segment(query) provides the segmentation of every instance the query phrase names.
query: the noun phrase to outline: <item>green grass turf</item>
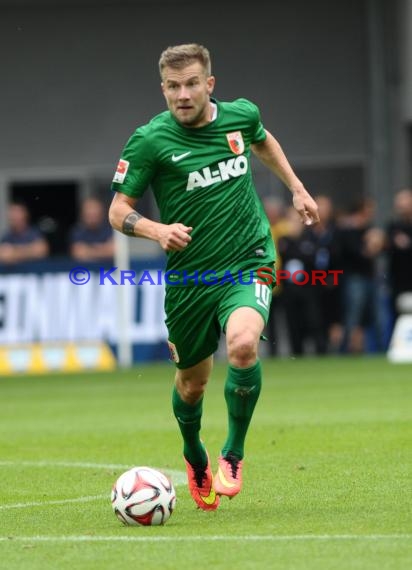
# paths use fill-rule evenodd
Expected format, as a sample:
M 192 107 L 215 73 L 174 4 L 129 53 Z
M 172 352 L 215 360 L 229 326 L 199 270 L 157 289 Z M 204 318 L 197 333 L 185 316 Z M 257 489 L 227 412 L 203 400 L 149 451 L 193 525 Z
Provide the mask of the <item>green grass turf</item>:
M 126 469 L 118 466 L 146 465 L 183 472 L 180 437 L 169 403 L 174 371 L 172 365 L 148 365 L 110 374 L 51 375 L 46 377 L 0 378 L 0 567 L 7 569 L 103 570 L 121 567 L 152 569 L 215 569 L 400 570 L 412 568 L 412 365 L 390 365 L 384 358 L 359 358 L 289 359 L 263 362 L 264 386 L 247 439 L 243 492 L 233 500 L 223 500 L 218 512 L 208 513 L 196 510 L 185 486 L 177 486 L 177 507 L 165 527 L 123 527 L 113 515 L 109 499 L 112 482 Z M 202 433 L 214 463 L 225 436 L 226 418 L 223 390 L 225 365 L 217 362 L 207 391 Z M 90 501 L 55 504 L 50 502 L 91 496 Z M 76 461 L 102 465 L 77 467 Z

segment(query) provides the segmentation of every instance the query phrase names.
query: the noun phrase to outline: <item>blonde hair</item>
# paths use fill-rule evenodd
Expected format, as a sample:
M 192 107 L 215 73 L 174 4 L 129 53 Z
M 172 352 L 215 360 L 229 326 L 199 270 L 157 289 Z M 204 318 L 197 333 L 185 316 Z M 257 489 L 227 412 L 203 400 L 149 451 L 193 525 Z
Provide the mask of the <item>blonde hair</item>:
M 206 76 L 211 76 L 211 62 L 209 50 L 201 45 L 193 43 L 191 44 L 185 44 L 169 47 L 165 50 L 162 53 L 159 60 L 159 69 L 161 77 L 163 70 L 167 67 L 169 67 L 180 70 L 197 61 L 201 64 L 204 69 Z

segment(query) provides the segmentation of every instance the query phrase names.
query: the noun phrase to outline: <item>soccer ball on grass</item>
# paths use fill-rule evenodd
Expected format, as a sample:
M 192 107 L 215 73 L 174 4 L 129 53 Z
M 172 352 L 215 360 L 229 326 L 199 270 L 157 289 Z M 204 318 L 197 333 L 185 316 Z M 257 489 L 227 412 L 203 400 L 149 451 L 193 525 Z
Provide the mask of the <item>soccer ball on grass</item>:
M 112 506 L 116 515 L 120 521 L 126 525 L 134 525 L 153 526 L 165 524 L 173 512 L 176 501 L 176 496 L 172 481 L 161 472 L 146 466 L 132 468 L 121 475 L 114 484 L 111 495 Z

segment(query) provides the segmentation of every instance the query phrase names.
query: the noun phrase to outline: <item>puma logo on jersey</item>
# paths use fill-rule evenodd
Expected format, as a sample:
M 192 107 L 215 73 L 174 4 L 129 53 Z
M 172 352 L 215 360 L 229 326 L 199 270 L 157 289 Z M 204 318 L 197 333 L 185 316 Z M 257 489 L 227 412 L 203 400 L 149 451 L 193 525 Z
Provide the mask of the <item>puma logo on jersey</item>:
M 210 167 L 206 167 L 199 171 L 191 172 L 188 177 L 188 181 L 186 189 L 188 191 L 198 188 L 205 188 L 217 182 L 227 181 L 231 178 L 236 178 L 245 174 L 248 169 L 248 160 L 243 154 L 235 158 L 232 158 L 226 161 L 222 161 L 217 164 L 217 168 L 212 171 Z

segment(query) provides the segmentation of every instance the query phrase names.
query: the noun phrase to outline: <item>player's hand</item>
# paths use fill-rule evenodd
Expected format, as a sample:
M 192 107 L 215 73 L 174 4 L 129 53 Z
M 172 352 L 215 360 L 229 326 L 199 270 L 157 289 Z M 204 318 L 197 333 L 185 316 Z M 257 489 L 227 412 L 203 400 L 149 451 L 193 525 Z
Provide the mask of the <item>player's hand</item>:
M 167 252 L 178 251 L 185 249 L 192 239 L 190 235 L 189 235 L 193 228 L 180 223 L 175 223 L 168 225 L 162 225 L 159 234 L 159 243 L 163 250 Z
M 306 190 L 304 187 L 298 189 L 293 191 L 293 204 L 295 208 L 299 214 L 303 223 L 308 226 L 312 225 L 320 221 L 319 216 L 317 203 L 315 201 Z

